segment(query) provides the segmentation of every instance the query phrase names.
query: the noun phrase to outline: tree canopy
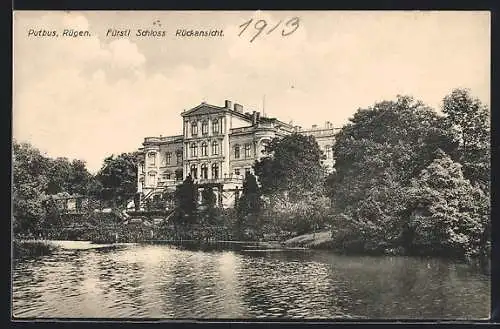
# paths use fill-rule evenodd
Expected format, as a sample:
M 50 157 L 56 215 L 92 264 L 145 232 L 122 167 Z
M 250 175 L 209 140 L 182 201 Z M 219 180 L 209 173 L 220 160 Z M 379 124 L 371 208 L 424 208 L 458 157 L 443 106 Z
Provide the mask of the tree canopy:
M 444 250 L 464 255 L 477 253 L 484 244 L 489 210 L 488 192 L 475 185 L 473 180 L 487 180 L 485 168 L 490 168 L 484 158 L 488 154 L 484 108 L 465 91 L 456 90 L 444 100 L 444 117 L 409 96 L 399 96 L 397 100 L 380 102 L 367 109 L 359 109 L 337 135 L 334 147 L 335 171 L 326 181 L 335 211 L 332 221 L 334 239 L 340 248 L 364 251 L 401 247 L 424 252 Z M 465 118 L 469 116 L 469 120 L 460 117 L 462 111 Z M 471 167 L 483 169 L 475 172 Z
M 313 136 L 306 136 L 296 133 L 280 138 L 274 138 L 266 147 L 264 151 L 266 156 L 254 164 L 254 170 L 260 182 L 262 194 L 267 195 L 286 193 L 293 198 L 299 197 L 305 193 L 314 191 L 321 185 L 325 175 L 325 170 L 321 163 L 323 156 L 322 152 Z
M 442 111 L 446 116 L 446 120 L 448 124 L 454 131 L 460 144 L 458 155 L 455 159 L 462 164 L 465 177 L 475 183 L 479 183 L 484 190 L 489 189 L 490 175 L 490 113 L 488 107 L 481 103 L 481 101 L 470 94 L 470 90 L 466 89 L 454 89 L 451 93 L 444 98 Z
M 115 200 L 118 205 L 124 205 L 128 200 L 132 199 L 137 189 L 137 155 L 136 151 L 131 153 L 123 153 L 117 156 L 112 155 L 106 158 L 102 167 L 96 176 L 96 178 L 102 186 L 102 199 Z

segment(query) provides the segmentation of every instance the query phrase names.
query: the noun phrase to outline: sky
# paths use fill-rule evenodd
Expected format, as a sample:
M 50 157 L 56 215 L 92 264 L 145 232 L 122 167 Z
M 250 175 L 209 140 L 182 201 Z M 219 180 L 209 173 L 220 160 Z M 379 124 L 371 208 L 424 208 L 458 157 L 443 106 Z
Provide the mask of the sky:
M 242 104 L 246 111 L 262 111 L 265 106 L 265 114 L 305 128 L 328 121 L 340 128 L 360 108 L 365 108 L 379 101 L 396 99 L 397 95 L 410 95 L 439 111 L 443 98 L 455 88 L 467 88 L 485 104 L 490 105 L 490 12 L 350 11 L 265 11 L 111 12 L 40 12 L 18 11 L 14 13 L 13 98 L 13 138 L 18 141 L 28 141 L 48 156 L 85 160 L 91 173 L 97 173 L 106 156 L 137 150 L 147 136 L 182 134 L 181 112 L 205 102 L 222 106 L 226 99 Z M 91 37 L 28 37 L 29 29 L 57 30 L 60 35 L 64 29 L 89 30 Z M 223 37 L 198 38 L 174 36 L 177 29 L 206 29 L 223 30 Z M 166 37 L 135 37 L 136 29 L 166 30 Z M 296 31 L 286 37 L 281 34 L 284 23 L 296 16 L 299 22 Z M 106 37 L 107 29 L 131 29 L 130 37 Z M 261 19 L 268 23 L 262 33 L 251 42 L 252 37 L 258 32 L 253 24 Z M 241 25 L 251 19 L 253 23 L 240 35 Z M 268 33 L 280 21 L 278 28 Z

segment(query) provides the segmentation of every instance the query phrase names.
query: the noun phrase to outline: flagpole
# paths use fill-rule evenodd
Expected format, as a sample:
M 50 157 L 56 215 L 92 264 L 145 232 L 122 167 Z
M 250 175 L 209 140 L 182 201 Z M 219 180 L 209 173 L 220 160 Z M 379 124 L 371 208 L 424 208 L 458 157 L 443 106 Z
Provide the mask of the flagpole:
M 262 105 L 263 115 L 261 116 L 265 117 L 265 99 L 266 95 L 264 93 L 263 98 L 263 103 Z

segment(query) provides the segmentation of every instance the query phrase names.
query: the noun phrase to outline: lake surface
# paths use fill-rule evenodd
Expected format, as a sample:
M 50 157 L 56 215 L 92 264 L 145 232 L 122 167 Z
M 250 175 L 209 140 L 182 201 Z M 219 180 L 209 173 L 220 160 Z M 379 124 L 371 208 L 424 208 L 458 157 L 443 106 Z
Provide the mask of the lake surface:
M 490 313 L 490 277 L 478 268 L 456 262 L 434 259 L 403 257 L 364 257 L 342 256 L 323 251 L 283 251 L 279 252 L 209 251 L 184 250 L 164 245 L 125 245 L 115 248 L 88 248 L 81 244 L 62 242 L 62 248 L 50 255 L 16 261 L 13 265 L 13 317 L 18 318 L 34 317 L 51 318 L 179 318 L 183 319 L 204 318 L 266 318 L 309 319 L 338 318 L 415 319 L 420 318 L 443 319 L 486 319 Z

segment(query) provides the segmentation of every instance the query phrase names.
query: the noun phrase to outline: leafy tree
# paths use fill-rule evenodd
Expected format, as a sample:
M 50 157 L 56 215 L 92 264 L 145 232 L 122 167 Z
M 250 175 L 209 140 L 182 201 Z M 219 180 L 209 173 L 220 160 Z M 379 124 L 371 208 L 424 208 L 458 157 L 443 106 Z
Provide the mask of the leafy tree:
M 49 160 L 50 166 L 49 170 L 47 174 L 48 178 L 48 182 L 47 193 L 52 195 L 57 193 L 66 192 L 70 194 L 76 194 L 87 195 L 91 190 L 89 192 L 89 187 L 95 184 L 94 179 L 87 169 L 84 161 L 75 159 L 76 160 L 71 161 L 66 158 L 59 157 L 53 160 Z
M 332 198 L 336 213 L 334 224 L 334 235 L 343 246 L 355 244 L 354 249 L 367 250 L 378 250 L 394 246 L 401 232 L 401 217 L 404 210 L 404 192 L 410 181 L 433 161 L 436 148 L 451 153 L 456 152 L 457 144 L 452 131 L 447 125 L 443 118 L 420 102 L 408 96 L 398 96 L 397 100 L 380 102 L 367 109 L 359 109 L 347 125 L 342 128 L 336 137 L 336 142 L 333 148 L 335 163 L 335 173 L 327 178 L 328 193 Z
M 321 164 L 323 154 L 313 136 L 306 136 L 295 133 L 282 138 L 275 138 L 267 145 L 264 152 L 267 154 L 264 158 L 254 164 L 254 170 L 260 182 L 262 194 L 266 195 L 283 194 L 296 199 L 302 197 L 304 192 L 315 190 L 318 186 L 322 186 L 322 182 L 325 175 L 325 171 Z
M 463 256 L 479 255 L 485 249 L 485 242 L 484 238 L 489 226 L 489 203 L 488 196 L 478 187 L 471 184 L 463 175 L 460 164 L 455 162 L 446 154 L 439 152 L 435 160 L 414 179 L 408 192 L 410 216 L 408 227 L 411 231 L 412 242 L 414 249 L 423 250 L 431 249 L 444 252 L 453 253 Z
M 52 195 L 63 192 L 69 192 L 69 183 L 71 175 L 71 170 L 72 170 L 70 161 L 66 158 L 59 157 L 53 160 L 49 160 L 50 165 L 49 169 L 47 173 L 48 179 L 47 193 Z
M 45 210 L 42 204 L 46 197 L 46 192 L 48 184 L 47 173 L 49 166 L 49 161 L 38 150 L 34 148 L 28 143 L 19 143 L 14 140 L 13 147 L 13 181 L 12 190 L 13 212 L 13 227 L 15 233 L 32 233 L 36 234 L 40 229 L 45 215 Z
M 456 158 L 463 166 L 464 175 L 474 183 L 477 182 L 481 184 L 484 191 L 489 188 L 490 176 L 490 115 L 488 107 L 483 105 L 479 99 L 473 97 L 468 89 L 454 89 L 451 93 L 444 98 L 442 112 L 446 114 L 446 121 L 454 130 L 460 143 L 459 154 Z
M 215 227 L 218 223 L 218 217 L 219 213 L 216 207 L 216 196 L 214 192 L 212 187 L 204 187 L 201 194 L 202 201 L 201 205 L 201 209 L 199 212 L 199 222 L 201 225 L 204 232 L 208 235 L 213 235 L 215 231 Z
M 137 185 L 137 174 L 136 153 L 123 153 L 115 157 L 113 155 L 106 158 L 102 167 L 96 176 L 97 180 L 102 184 L 103 189 L 101 194 L 103 199 L 115 202 L 117 206 L 122 206 L 126 205 L 127 201 L 133 197 L 136 191 Z
M 387 180 L 395 180 L 403 185 L 407 183 L 432 161 L 434 151 L 439 148 L 443 150 L 453 152 L 456 148 L 456 144 L 450 131 L 439 116 L 435 112 L 409 97 L 398 96 L 397 101 L 385 101 L 377 104 L 372 108 L 359 110 L 350 121 L 336 136 L 336 142 L 333 148 L 335 160 L 335 175 L 330 178 L 330 192 L 334 197 L 335 205 L 341 209 L 348 207 L 357 208 L 359 202 L 366 199 L 366 194 Z
M 71 175 L 69 179 L 69 185 L 70 187 L 67 192 L 71 194 L 76 194 L 85 195 L 92 194 L 94 184 L 98 184 L 96 180 L 86 167 L 85 161 L 74 159 L 71 163 Z
M 175 224 L 177 228 L 184 226 L 185 227 L 189 226 L 196 223 L 197 205 L 197 199 L 198 195 L 197 188 L 194 183 L 190 175 L 183 181 L 183 183 L 177 186 L 175 195 L 177 203 L 175 220 Z
M 447 115 L 447 119 L 453 126 L 459 135 L 461 151 L 465 154 L 469 148 L 474 149 L 488 146 L 490 141 L 489 128 L 489 111 L 487 107 L 481 103 L 480 99 L 472 97 L 468 89 L 454 89 L 451 93 L 444 98 L 443 105 L 443 112 Z
M 56 201 L 53 196 L 49 196 L 45 201 L 44 199 L 43 205 L 46 213 L 44 217 L 44 227 L 49 228 L 59 227 L 62 225 L 61 218 L 61 212 L 58 206 Z
M 237 214 L 236 231 L 240 238 L 244 238 L 243 233 L 245 230 L 249 232 L 252 237 L 259 235 L 259 224 L 258 220 L 262 205 L 260 190 L 256 178 L 253 174 L 249 173 L 245 177 L 243 184 L 242 194 L 239 199 L 236 206 Z

